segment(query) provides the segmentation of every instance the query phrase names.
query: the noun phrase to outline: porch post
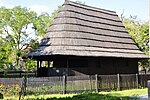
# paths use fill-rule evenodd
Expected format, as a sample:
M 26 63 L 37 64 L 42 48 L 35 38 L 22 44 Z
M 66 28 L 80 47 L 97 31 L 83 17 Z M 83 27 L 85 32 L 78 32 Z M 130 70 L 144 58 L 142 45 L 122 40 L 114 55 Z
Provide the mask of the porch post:
M 37 60 L 37 70 L 39 67 L 39 60 Z
M 40 61 L 40 69 L 42 66 L 42 61 Z
M 48 62 L 48 69 L 50 66 L 50 61 L 46 61 Z
M 66 72 L 66 76 L 68 76 L 69 66 L 69 59 L 67 57 L 67 67 Z
M 39 64 L 39 60 L 37 60 L 37 65 L 36 76 L 38 76 L 38 72 Z

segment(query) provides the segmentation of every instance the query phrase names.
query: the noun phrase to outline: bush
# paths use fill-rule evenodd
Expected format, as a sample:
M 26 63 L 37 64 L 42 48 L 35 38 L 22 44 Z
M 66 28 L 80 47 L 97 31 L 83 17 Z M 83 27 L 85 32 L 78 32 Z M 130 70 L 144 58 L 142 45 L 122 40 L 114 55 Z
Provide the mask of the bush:
M 4 97 L 2 93 L 0 93 L 0 99 L 4 99 Z
M 26 99 L 29 100 L 121 100 L 119 99 L 124 100 L 136 100 L 134 99 L 130 99 L 127 97 L 122 97 L 122 99 L 119 97 L 114 96 L 106 95 L 95 93 L 86 93 L 82 94 L 76 95 L 72 97 L 57 98 L 56 97 L 52 98 L 45 98 L 47 99 L 42 98 L 32 99 L 34 98 L 30 99 Z
M 16 83 L 12 84 L 8 84 L 10 85 L 0 82 L 0 93 L 4 95 L 5 96 L 9 97 L 10 96 L 15 96 L 19 95 L 20 90 L 21 92 L 21 88 L 20 84 Z

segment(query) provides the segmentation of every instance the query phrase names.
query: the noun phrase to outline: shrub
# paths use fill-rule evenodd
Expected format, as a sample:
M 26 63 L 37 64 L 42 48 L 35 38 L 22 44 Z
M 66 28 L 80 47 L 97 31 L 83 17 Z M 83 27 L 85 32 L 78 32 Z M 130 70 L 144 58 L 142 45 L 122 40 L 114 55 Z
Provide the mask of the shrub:
M 0 93 L 4 95 L 5 96 L 14 96 L 19 95 L 19 93 L 21 90 L 20 84 L 17 83 L 9 85 L 4 83 L 0 82 Z
M 45 98 L 40 98 L 32 99 L 34 98 L 30 99 L 32 98 L 26 100 L 136 100 L 134 99 L 130 99 L 127 97 L 122 97 L 122 98 L 114 96 L 106 95 L 95 93 L 84 93 L 82 94 L 76 95 L 72 97 L 57 98 L 56 97 L 52 98 L 48 98 L 44 99 Z
M 4 99 L 4 97 L 2 93 L 0 93 L 0 99 Z

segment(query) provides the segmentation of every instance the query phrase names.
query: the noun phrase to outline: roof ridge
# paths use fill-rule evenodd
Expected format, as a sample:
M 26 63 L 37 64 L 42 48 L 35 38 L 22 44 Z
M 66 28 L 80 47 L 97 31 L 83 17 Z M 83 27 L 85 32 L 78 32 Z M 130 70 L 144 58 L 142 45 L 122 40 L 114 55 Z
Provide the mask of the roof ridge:
M 114 11 L 101 8 L 88 5 L 84 4 L 82 4 L 68 0 L 65 0 L 65 3 L 63 4 L 75 4 L 87 7 L 92 8 L 99 10 L 108 11 L 106 12 L 117 13 Z

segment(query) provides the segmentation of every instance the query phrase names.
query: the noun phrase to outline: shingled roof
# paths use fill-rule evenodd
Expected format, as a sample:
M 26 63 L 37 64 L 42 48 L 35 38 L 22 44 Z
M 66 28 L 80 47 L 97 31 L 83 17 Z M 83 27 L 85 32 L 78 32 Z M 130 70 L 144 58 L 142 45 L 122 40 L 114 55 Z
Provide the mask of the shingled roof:
M 142 52 L 139 49 L 129 35 L 118 16 L 114 11 L 107 10 L 89 6 L 83 4 L 79 4 L 74 2 L 69 1 L 65 1 L 65 2 L 62 6 L 59 12 L 53 21 L 47 33 L 42 40 L 42 41 L 38 49 L 34 52 L 29 53 L 28 56 L 42 56 L 63 55 L 84 56 L 103 57 L 113 57 L 134 58 L 147 58 L 147 56 Z

